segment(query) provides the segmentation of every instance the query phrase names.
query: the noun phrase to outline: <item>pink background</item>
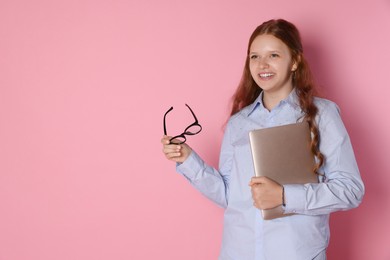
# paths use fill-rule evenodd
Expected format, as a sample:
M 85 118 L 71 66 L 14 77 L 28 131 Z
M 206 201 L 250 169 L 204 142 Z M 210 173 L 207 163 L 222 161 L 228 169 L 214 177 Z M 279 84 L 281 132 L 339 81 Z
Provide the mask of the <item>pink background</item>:
M 177 134 L 190 121 L 184 102 L 192 106 L 204 129 L 201 134 L 190 138 L 189 142 L 211 165 L 217 165 L 223 125 L 228 115 L 228 102 L 241 77 L 248 38 L 255 27 L 265 20 L 282 17 L 295 23 L 301 30 L 307 55 L 324 95 L 338 103 L 350 134 L 367 191 L 361 207 L 352 211 L 333 214 L 331 220 L 332 236 L 328 255 L 330 260 L 386 260 L 390 259 L 390 188 L 390 122 L 389 118 L 390 4 L 389 0 L 341 1 L 282 0 L 264 1 L 209 1 L 73 0 L 69 1 L 37 0 L 0 0 L 0 260 L 171 259 L 204 260 L 217 258 L 221 241 L 223 211 L 192 188 L 185 179 L 175 173 L 174 164 L 165 160 L 161 153 L 162 115 L 172 104 L 175 108 L 168 118 L 168 133 Z

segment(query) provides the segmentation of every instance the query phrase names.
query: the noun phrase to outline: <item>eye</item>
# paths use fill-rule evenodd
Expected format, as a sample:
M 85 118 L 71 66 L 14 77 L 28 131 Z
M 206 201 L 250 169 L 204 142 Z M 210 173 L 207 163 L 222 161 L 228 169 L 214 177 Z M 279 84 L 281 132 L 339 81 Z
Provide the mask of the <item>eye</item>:
M 250 59 L 257 59 L 258 57 L 258 55 L 252 54 L 251 56 L 250 54 Z
M 270 58 L 275 58 L 279 57 L 279 54 L 275 53 L 271 53 L 273 54 L 270 54 Z

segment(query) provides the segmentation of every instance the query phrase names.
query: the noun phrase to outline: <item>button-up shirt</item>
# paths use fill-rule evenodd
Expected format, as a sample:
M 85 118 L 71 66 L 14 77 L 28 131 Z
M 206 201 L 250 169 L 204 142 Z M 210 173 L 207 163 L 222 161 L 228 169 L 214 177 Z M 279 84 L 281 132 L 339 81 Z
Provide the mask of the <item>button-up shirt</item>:
M 249 141 L 249 131 L 264 128 L 295 123 L 299 121 L 303 116 L 295 90 L 270 111 L 265 108 L 262 99 L 262 94 L 250 105 L 244 108 L 230 118 L 225 130 L 221 150 L 218 170 L 206 164 L 194 150 L 182 164 L 177 164 L 177 171 L 186 177 L 192 185 L 207 197 L 225 209 L 222 245 L 219 260 L 293 260 L 326 259 L 326 250 L 329 240 L 329 214 L 336 211 L 350 209 L 359 206 L 364 193 L 364 186 L 360 176 L 350 139 L 339 113 L 339 109 L 336 104 L 328 100 L 320 98 L 315 98 L 315 104 L 319 110 L 316 119 L 320 135 L 320 151 L 325 157 L 325 162 L 319 171 L 324 174 L 326 178 L 319 178 L 319 183 L 284 185 L 285 195 L 285 213 L 297 213 L 290 216 L 269 220 L 263 220 L 260 210 L 254 207 L 249 184 L 250 180 L 254 175 L 254 170 Z

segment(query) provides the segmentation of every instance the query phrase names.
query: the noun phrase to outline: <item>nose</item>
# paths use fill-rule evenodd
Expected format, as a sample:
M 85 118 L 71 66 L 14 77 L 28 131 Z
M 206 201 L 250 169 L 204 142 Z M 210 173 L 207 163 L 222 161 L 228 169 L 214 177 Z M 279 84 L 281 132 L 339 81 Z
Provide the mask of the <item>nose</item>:
M 258 63 L 257 65 L 259 69 L 265 69 L 269 67 L 269 66 L 268 62 L 266 58 L 259 58 Z

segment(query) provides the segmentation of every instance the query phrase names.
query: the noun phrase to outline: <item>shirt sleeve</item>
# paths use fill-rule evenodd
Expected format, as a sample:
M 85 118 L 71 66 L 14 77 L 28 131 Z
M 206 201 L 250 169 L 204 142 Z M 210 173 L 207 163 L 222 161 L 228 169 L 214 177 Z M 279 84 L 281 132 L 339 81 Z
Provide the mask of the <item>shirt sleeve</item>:
M 188 158 L 182 163 L 177 165 L 176 170 L 181 174 L 199 191 L 208 198 L 223 208 L 227 208 L 227 198 L 229 183 L 229 178 L 231 169 L 233 149 L 232 148 L 229 136 L 229 127 L 227 127 L 224 136 L 222 144 L 219 162 L 219 170 L 216 169 L 206 164 L 202 158 L 193 150 Z
M 294 213 L 312 215 L 328 214 L 335 211 L 346 210 L 357 207 L 361 203 L 364 193 L 364 185 L 361 178 L 349 136 L 341 119 L 337 105 L 332 102 L 327 102 L 322 108 L 323 112 L 319 114 L 318 122 L 320 134 L 320 150 L 325 157 L 325 163 L 320 169 L 325 175 L 325 180 L 319 183 L 302 185 L 298 184 L 288 185 L 284 185 L 286 206 L 285 207 L 285 213 Z

